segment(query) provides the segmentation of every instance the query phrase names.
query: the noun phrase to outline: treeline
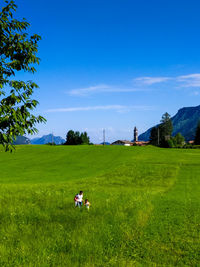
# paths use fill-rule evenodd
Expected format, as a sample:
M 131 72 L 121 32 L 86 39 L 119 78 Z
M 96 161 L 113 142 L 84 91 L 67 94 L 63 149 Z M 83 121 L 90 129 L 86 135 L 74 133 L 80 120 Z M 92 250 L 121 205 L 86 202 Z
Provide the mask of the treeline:
M 151 129 L 150 140 L 150 144 L 161 147 L 171 148 L 175 147 L 180 148 L 186 147 L 184 148 L 195 146 L 200 146 L 200 120 L 197 125 L 195 137 L 194 144 L 186 144 L 185 139 L 181 134 L 182 133 L 178 133 L 174 136 L 172 136 L 173 128 L 173 126 L 170 115 L 166 112 L 162 117 L 159 125 Z
M 69 130 L 66 136 L 66 143 L 65 141 L 64 145 L 88 145 L 93 143 L 90 143 L 90 139 L 87 133 L 88 132 L 82 132 L 70 130 L 70 132 Z

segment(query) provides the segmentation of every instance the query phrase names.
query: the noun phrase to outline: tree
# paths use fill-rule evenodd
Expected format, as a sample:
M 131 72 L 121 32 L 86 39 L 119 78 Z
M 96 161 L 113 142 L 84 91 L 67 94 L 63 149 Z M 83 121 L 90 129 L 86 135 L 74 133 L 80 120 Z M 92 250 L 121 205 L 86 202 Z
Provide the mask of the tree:
M 174 148 L 175 147 L 174 142 L 174 140 L 172 138 L 168 140 L 165 147 L 172 148 Z
M 75 131 L 71 130 L 69 131 L 68 132 L 66 136 L 66 143 L 64 144 L 71 145 L 75 145 L 74 141 L 75 143 L 74 139 L 75 141 L 74 132 Z
M 83 134 L 82 132 L 80 136 L 82 144 L 89 144 L 90 143 L 90 139 L 88 135 L 87 136 L 87 132 L 83 132 Z
M 154 127 L 151 129 L 150 138 L 150 143 L 153 145 L 164 147 L 169 147 L 168 141 L 171 139 L 173 128 L 172 122 L 170 118 L 170 116 L 167 112 L 163 114 L 161 120 L 161 124 L 157 125 L 159 126 Z
M 77 131 L 74 133 L 74 139 L 75 145 L 80 145 L 82 143 L 80 135 L 80 133 L 81 132 Z
M 39 88 L 37 84 L 31 81 L 24 82 L 26 81 L 15 80 L 14 78 L 17 73 L 21 71 L 35 73 L 36 69 L 34 68 L 34 64 L 39 64 L 39 59 L 36 55 L 38 51 L 38 41 L 42 38 L 36 34 L 29 36 L 26 29 L 31 25 L 24 19 L 22 21 L 18 20 L 13 17 L 17 7 L 14 2 L 6 0 L 5 5 L 0 13 L 0 143 L 4 146 L 6 151 L 11 150 L 12 152 L 13 145 L 12 145 L 17 136 L 27 134 L 33 134 L 37 132 L 35 125 L 38 123 L 47 121 L 41 116 L 35 116 L 31 113 L 39 102 L 31 98 L 35 88 Z
M 159 145 L 158 142 L 159 141 L 158 138 L 158 131 L 159 131 L 158 127 L 154 127 L 151 129 L 150 138 L 150 142 L 151 144 L 156 146 Z
M 73 132 L 75 131 L 72 130 L 68 131 L 68 132 L 66 136 L 66 140 L 65 145 L 74 145 L 89 144 L 90 142 L 89 138 L 87 134 L 87 132 L 80 133 L 79 131 Z
M 172 135 L 173 127 L 173 126 L 172 122 L 170 118 L 170 116 L 167 112 L 165 113 L 164 113 L 161 120 L 161 124 L 159 126 L 160 145 L 162 147 L 168 147 L 168 139 L 169 141 Z
M 171 136 L 172 134 L 173 129 L 173 125 L 169 114 L 167 112 L 162 115 L 162 116 L 160 128 L 162 132 L 162 135 L 166 137 L 167 136 Z
M 176 147 L 177 146 L 182 147 L 183 146 L 185 142 L 185 138 L 180 134 L 182 133 L 178 133 L 172 138 L 174 146 Z
M 194 144 L 196 145 L 200 145 L 200 121 L 199 119 L 197 126 L 195 136 Z

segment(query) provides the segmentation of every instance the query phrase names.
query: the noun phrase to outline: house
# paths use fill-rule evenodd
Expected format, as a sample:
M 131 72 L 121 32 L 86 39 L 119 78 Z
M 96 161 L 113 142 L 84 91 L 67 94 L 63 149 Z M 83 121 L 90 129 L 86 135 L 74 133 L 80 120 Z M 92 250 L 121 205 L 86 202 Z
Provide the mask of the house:
M 151 142 L 147 141 L 134 141 L 133 144 L 133 146 L 145 146 L 149 144 Z
M 134 135 L 134 139 L 132 141 L 124 140 L 118 140 L 112 143 L 111 145 L 115 145 L 128 146 L 145 146 L 149 144 L 149 141 L 138 141 L 138 130 L 135 126 L 134 128 L 133 135 Z
M 118 140 L 114 142 L 110 145 L 115 145 L 128 146 L 132 146 L 133 144 L 134 143 L 127 140 Z
M 194 140 L 191 140 L 187 142 L 190 144 L 194 144 Z

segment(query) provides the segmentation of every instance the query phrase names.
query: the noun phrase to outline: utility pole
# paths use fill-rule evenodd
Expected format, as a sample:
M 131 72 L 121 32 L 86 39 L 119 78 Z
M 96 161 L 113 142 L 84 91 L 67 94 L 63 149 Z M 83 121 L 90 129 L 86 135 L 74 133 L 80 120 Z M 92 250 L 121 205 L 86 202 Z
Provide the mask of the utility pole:
M 103 145 L 105 145 L 105 129 L 103 129 Z
M 159 141 L 160 139 L 159 127 L 157 128 L 158 130 L 158 147 L 160 143 Z

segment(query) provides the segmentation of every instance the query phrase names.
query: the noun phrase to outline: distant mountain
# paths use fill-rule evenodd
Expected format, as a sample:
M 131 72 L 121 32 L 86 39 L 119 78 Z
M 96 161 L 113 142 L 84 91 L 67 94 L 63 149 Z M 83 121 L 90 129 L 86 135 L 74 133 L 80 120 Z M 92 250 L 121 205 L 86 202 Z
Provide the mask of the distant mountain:
M 193 140 L 195 136 L 195 133 L 198 121 L 200 120 L 200 104 L 199 106 L 193 107 L 186 107 L 179 109 L 175 116 L 174 115 L 171 119 L 173 124 L 173 131 L 172 135 L 174 136 L 175 135 L 179 132 L 185 137 L 185 140 Z M 150 134 L 152 127 L 145 132 L 143 134 L 139 135 L 139 140 L 141 140 L 148 141 L 150 137 Z
M 23 136 L 19 136 L 15 139 L 17 140 L 14 140 L 13 144 L 15 145 L 30 144 L 30 139 L 29 139 L 26 137 Z
M 110 143 L 109 142 L 105 142 L 105 145 L 110 145 Z M 101 144 L 102 145 L 104 145 L 103 141 Z
M 64 143 L 65 141 L 64 139 L 59 136 L 55 136 L 51 134 L 47 135 L 45 135 L 39 138 L 35 138 L 29 141 L 31 141 L 31 144 L 45 144 L 54 142 L 54 143 L 58 145 Z

